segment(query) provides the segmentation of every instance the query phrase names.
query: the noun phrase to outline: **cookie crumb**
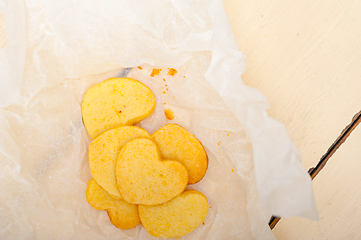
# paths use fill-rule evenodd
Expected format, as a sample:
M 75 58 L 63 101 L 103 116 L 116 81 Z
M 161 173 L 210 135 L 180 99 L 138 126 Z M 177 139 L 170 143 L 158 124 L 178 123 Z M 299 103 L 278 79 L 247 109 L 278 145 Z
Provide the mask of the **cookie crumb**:
M 164 112 L 165 115 L 167 119 L 172 120 L 174 119 L 174 114 L 172 110 L 170 109 L 166 109 Z
M 159 75 L 160 71 L 160 69 L 153 69 L 151 74 L 149 75 L 152 77 L 156 76 L 154 75 Z
M 170 68 L 168 73 L 166 74 L 169 75 L 174 76 L 177 72 L 174 68 Z

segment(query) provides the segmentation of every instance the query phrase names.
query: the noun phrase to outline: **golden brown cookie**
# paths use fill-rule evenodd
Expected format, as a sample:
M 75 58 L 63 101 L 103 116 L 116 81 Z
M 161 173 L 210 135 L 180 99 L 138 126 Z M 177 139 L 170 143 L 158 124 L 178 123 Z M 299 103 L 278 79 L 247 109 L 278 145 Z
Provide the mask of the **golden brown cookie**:
M 122 147 L 131 140 L 137 138 L 147 138 L 151 139 L 151 137 L 147 131 L 141 128 L 133 126 L 124 126 L 109 130 L 103 133 L 96 138 L 92 141 L 89 147 L 89 152 L 88 157 L 89 161 L 89 165 L 92 175 L 96 182 L 110 194 L 114 197 L 121 198 L 116 181 L 115 172 L 115 164 L 118 156 Z
M 168 238 L 186 235 L 197 228 L 202 223 L 206 217 L 209 210 L 207 198 L 200 192 L 193 190 L 188 190 L 170 201 L 163 204 L 152 206 L 138 205 L 139 213 L 142 224 L 149 234 L 155 237 Z
M 154 205 L 166 202 L 170 200 L 183 192 L 188 182 L 188 176 L 186 168 L 182 164 L 177 161 L 171 160 L 162 160 L 155 144 L 152 140 L 144 138 L 138 138 L 131 141 L 124 145 L 118 157 L 116 164 L 116 177 L 119 190 L 123 199 L 130 203 L 137 204 Z
M 180 162 L 187 168 L 189 179 L 187 184 L 194 184 L 200 181 L 204 176 L 207 170 L 208 166 L 208 159 L 207 154 L 201 142 L 197 138 L 182 127 L 176 124 L 167 124 L 152 134 L 153 139 L 157 145 L 161 154 L 162 158 L 167 159 L 172 159 L 176 160 Z
M 85 94 L 82 104 L 82 114 L 85 127 L 90 135 L 93 139 L 105 131 L 119 126 L 128 125 L 132 125 L 150 116 L 154 110 L 155 106 L 155 98 L 150 89 L 138 81 L 130 78 L 111 78 L 89 88 Z
M 106 210 L 110 219 L 114 226 L 121 229 L 128 229 L 136 227 L 140 222 L 137 205 L 131 204 L 123 200 L 115 199 L 110 196 L 102 187 L 98 185 L 94 179 L 91 179 L 88 183 L 86 193 L 86 197 L 89 204 L 94 208 L 98 210 Z

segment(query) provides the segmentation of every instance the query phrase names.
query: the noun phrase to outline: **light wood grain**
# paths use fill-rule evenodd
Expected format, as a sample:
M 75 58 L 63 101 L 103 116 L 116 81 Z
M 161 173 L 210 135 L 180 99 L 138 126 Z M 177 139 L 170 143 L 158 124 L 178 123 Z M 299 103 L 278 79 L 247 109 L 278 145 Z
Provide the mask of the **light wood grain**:
M 352 240 L 361 239 L 361 195 L 360 191 L 361 181 L 361 140 L 361 128 L 359 125 L 346 141 L 329 161 L 323 171 L 314 179 L 313 183 L 317 205 L 319 210 L 320 218 L 320 222 L 314 222 L 299 218 L 281 219 L 273 231 L 277 239 L 282 240 L 290 239 L 294 240 L 301 239 L 343 239 Z
M 315 0 L 294 1 L 282 0 L 254 0 L 250 1 L 224 0 L 224 4 L 239 47 L 247 56 L 247 68 L 242 78 L 246 84 L 259 89 L 268 97 L 271 105 L 270 116 L 284 123 L 292 139 L 301 152 L 302 162 L 306 169 L 316 166 L 320 158 L 337 138 L 344 128 L 361 108 L 361 1 Z M 299 218 L 281 219 L 273 231 L 278 239 L 315 239 L 319 240 L 334 239 L 361 239 L 361 192 L 359 188 L 361 181 L 361 126 L 359 126 L 329 160 L 326 166 L 315 179 L 313 185 L 321 221 L 315 222 Z
M 2 15 L 0 11 L 0 49 L 4 47 L 6 45 L 7 41 L 7 39 L 3 28 L 4 22 L 3 16 Z
M 227 13 L 240 50 L 247 54 L 247 68 L 242 77 L 245 83 L 260 90 L 268 97 L 271 107 L 269 115 L 285 124 L 291 138 L 299 149 L 302 156 L 302 162 L 306 169 L 315 166 L 320 158 L 349 122 L 354 114 L 361 109 L 361 43 L 361 2 L 357 1 L 319 0 L 292 1 L 284 0 L 255 0 L 251 1 L 225 0 L 224 4 Z

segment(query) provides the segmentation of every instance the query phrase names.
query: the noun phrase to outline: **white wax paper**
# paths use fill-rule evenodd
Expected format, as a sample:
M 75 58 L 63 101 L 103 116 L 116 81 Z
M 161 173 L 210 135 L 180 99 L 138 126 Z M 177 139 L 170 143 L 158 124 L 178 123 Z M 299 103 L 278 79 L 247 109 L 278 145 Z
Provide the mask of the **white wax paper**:
M 209 168 L 205 177 L 200 183 L 188 187 L 203 192 L 209 200 L 210 210 L 205 222 L 193 232 L 179 239 L 275 239 L 267 224 L 271 214 L 283 217 L 299 216 L 317 220 L 317 215 L 310 178 L 300 163 L 299 153 L 289 138 L 283 125 L 267 116 L 268 101 L 260 92 L 244 85 L 240 77 L 246 66 L 245 57 L 238 49 L 224 10 L 220 0 L 186 1 L 125 1 L 65 0 L 61 1 L 43 0 L 0 0 L 0 7 L 4 20 L 4 28 L 8 43 L 0 52 L 0 239 L 154 239 L 140 226 L 130 230 L 119 230 L 111 224 L 105 211 L 94 210 L 86 201 L 85 192 L 87 181 L 91 178 L 87 157 L 87 151 L 90 139 L 83 126 L 81 114 L 81 102 L 87 88 L 108 78 L 127 74 L 149 86 L 156 97 L 157 104 L 154 114 L 138 124 L 151 133 L 168 122 L 179 123 L 202 141 L 209 156 Z M 171 122 L 164 117 L 164 110 L 170 108 L 176 116 Z M 161 69 L 160 75 L 150 76 L 153 69 Z M 178 71 L 174 76 L 168 75 L 168 67 Z

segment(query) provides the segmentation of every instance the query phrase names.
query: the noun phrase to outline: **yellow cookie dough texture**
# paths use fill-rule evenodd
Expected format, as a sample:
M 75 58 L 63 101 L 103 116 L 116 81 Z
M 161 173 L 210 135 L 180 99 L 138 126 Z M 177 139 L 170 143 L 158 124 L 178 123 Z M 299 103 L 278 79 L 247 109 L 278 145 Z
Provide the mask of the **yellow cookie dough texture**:
M 118 157 L 116 164 L 116 175 L 118 187 L 121 195 L 126 202 L 137 204 L 154 205 L 166 202 L 177 196 L 183 192 L 188 182 L 188 176 L 186 168 L 182 164 L 177 161 L 171 160 L 163 160 L 160 158 L 160 154 L 155 144 L 151 139 L 139 138 L 131 141 L 124 145 Z
M 150 89 L 138 81 L 130 78 L 112 78 L 88 88 L 82 104 L 82 112 L 84 124 L 88 132 L 93 139 L 89 147 L 89 165 L 93 178 L 88 183 L 86 193 L 87 200 L 92 207 L 99 210 L 106 210 L 111 222 L 120 229 L 129 229 L 135 227 L 141 222 L 150 235 L 163 238 L 167 238 L 185 235 L 198 227 L 204 220 L 208 212 L 208 201 L 204 195 L 194 190 L 185 190 L 187 184 L 193 184 L 199 182 L 204 176 L 208 167 L 208 159 L 205 149 L 199 140 L 185 129 L 176 124 L 168 124 L 156 131 L 152 136 L 142 128 L 131 126 L 151 115 L 155 107 L 155 98 Z
M 112 198 L 101 186 L 100 187 L 94 179 L 91 179 L 88 183 L 86 193 L 86 197 L 89 204 L 94 208 L 98 210 L 106 210 L 112 224 L 118 228 L 123 229 L 128 229 L 136 227 L 140 222 L 140 220 L 137 205 L 131 204 L 123 200 L 116 199 Z
M 116 181 L 115 170 L 115 164 L 118 156 L 122 147 L 132 139 L 141 138 L 147 138 L 151 139 L 150 134 L 145 130 L 141 128 L 133 126 L 123 126 L 113 129 L 109 130 L 103 133 L 96 138 L 92 141 L 89 147 L 89 152 L 88 157 L 90 170 L 93 177 L 99 185 L 105 189 L 111 195 L 116 198 L 121 198 L 117 185 Z
M 200 192 L 193 190 L 186 190 L 181 195 L 164 204 L 154 206 L 138 205 L 139 213 L 142 224 L 149 234 L 155 237 L 166 238 L 176 237 L 185 235 L 196 229 L 206 218 L 209 208 L 207 198 Z
M 82 113 L 84 125 L 92 139 L 93 139 L 105 131 L 123 125 L 132 125 L 150 116 L 154 110 L 155 106 L 155 97 L 148 87 L 136 80 L 129 78 L 112 78 L 90 87 L 86 92 L 82 104 Z
M 208 159 L 207 154 L 202 144 L 197 138 L 182 127 L 176 124 L 167 124 L 152 134 L 154 140 L 161 153 L 162 158 L 167 159 L 173 159 L 178 161 L 182 163 L 186 168 L 188 172 L 189 179 L 187 184 L 194 184 L 200 181 L 204 176 L 207 170 L 208 166 Z

